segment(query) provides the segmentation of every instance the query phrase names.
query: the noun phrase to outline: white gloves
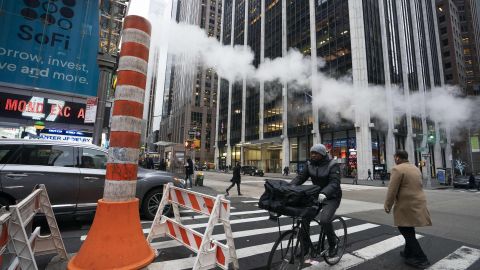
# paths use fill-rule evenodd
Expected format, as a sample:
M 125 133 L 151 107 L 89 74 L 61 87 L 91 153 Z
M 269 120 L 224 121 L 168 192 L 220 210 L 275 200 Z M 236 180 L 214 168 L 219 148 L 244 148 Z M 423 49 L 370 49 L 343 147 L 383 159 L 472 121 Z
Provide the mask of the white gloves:
M 325 194 L 320 193 L 318 197 L 319 204 L 320 203 L 322 203 L 325 199 L 326 201 L 326 197 L 327 198 Z

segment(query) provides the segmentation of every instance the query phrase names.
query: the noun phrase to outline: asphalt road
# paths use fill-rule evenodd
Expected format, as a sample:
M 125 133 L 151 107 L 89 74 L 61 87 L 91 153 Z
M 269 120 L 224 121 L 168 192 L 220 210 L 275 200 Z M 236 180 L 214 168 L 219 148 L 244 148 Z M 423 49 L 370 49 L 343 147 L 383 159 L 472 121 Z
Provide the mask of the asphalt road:
M 376 187 L 357 185 L 342 185 L 344 196 L 337 214 L 346 218 L 349 231 L 347 253 L 339 264 L 334 269 L 411 269 L 404 264 L 399 254 L 403 244 L 399 233 L 393 225 L 393 217 L 383 212 L 383 201 L 387 187 Z M 426 190 L 428 205 L 433 221 L 434 226 L 418 229 L 417 234 L 421 235 L 420 242 L 433 265 L 433 269 L 480 269 L 480 225 L 479 220 L 480 193 L 448 190 Z M 264 177 L 242 176 L 241 191 L 245 196 L 236 196 L 236 188 L 232 189 L 228 198 L 232 201 L 231 219 L 237 252 L 241 269 L 265 269 L 267 257 L 273 243 L 278 236 L 278 228 L 276 223 L 268 220 L 268 214 L 257 207 L 256 203 L 263 192 Z M 160 255 L 147 269 L 182 269 L 192 267 L 195 254 L 170 239 L 162 239 L 153 245 L 160 250 Z M 58 221 L 68 253 L 74 253 L 78 251 L 87 233 L 93 217 L 61 217 Z M 229 184 L 230 174 L 205 172 L 204 186 L 192 188 L 196 191 L 212 195 L 223 194 Z M 187 211 L 182 213 L 183 223 L 200 232 L 204 231 L 207 219 Z M 323 269 L 328 268 L 322 260 L 315 261 L 309 269 Z M 46 268 L 51 257 L 38 258 L 40 269 Z M 214 234 L 222 241 L 223 230 L 215 227 Z M 151 222 L 141 221 L 145 231 L 149 230 Z M 289 218 L 284 218 L 281 222 L 282 227 L 289 224 Z
M 427 198 L 429 210 L 432 218 L 433 226 L 419 229 L 421 232 L 462 242 L 475 245 L 480 244 L 480 192 L 476 191 L 469 191 L 453 189 L 440 189 L 438 190 L 425 190 Z M 343 184 L 343 199 L 338 213 L 349 213 L 350 216 L 368 221 L 386 225 L 393 226 L 393 217 L 386 214 L 383 210 L 383 205 L 387 187 L 380 187 Z M 245 195 L 252 197 L 259 198 L 264 190 L 263 184 L 265 177 L 242 176 L 241 192 Z M 230 184 L 229 180 L 231 175 L 213 172 L 205 172 L 205 185 L 219 192 L 224 192 L 224 189 Z M 236 196 L 235 188 L 230 191 L 232 197 Z M 367 202 L 372 204 L 367 206 Z

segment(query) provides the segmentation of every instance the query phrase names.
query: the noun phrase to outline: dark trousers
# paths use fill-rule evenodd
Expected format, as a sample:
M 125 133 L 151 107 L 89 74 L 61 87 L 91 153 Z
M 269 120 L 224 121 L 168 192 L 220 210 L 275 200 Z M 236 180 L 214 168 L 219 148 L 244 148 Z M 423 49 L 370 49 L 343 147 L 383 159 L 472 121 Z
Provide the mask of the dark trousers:
M 405 244 L 404 253 L 406 258 L 412 258 L 420 260 L 426 260 L 427 258 L 422 249 L 418 241 L 415 236 L 415 228 L 413 227 L 398 227 L 399 230 L 405 239 Z
M 240 189 L 240 182 L 232 182 L 232 184 L 226 189 L 227 193 L 234 185 L 238 185 L 237 186 L 238 195 L 239 195 L 241 194 Z
M 332 200 L 327 200 L 323 202 L 322 208 L 317 216 L 317 220 L 319 220 L 321 225 L 325 232 L 328 241 L 330 246 L 333 246 L 335 243 L 335 234 L 332 223 L 336 211 L 340 204 L 340 199 L 330 199 Z M 309 232 L 310 225 L 310 221 L 304 221 L 303 225 Z

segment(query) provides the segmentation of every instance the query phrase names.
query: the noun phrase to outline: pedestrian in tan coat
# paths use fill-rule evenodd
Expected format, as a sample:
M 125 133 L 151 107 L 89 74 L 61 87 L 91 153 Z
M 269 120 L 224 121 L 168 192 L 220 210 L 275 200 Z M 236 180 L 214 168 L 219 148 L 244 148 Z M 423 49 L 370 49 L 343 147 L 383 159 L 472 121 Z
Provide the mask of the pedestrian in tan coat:
M 397 226 L 400 232 L 405 238 L 405 247 L 403 252 L 400 252 L 400 255 L 405 258 L 405 263 L 418 268 L 425 268 L 430 264 L 415 236 L 415 227 L 431 226 L 432 224 L 427 206 L 426 197 L 423 191 L 422 184 L 422 176 L 420 170 L 415 166 L 408 162 L 408 153 L 403 150 L 398 150 L 394 155 L 396 165 L 391 171 L 391 175 L 384 207 L 386 213 L 390 213 L 393 205 L 394 226 Z

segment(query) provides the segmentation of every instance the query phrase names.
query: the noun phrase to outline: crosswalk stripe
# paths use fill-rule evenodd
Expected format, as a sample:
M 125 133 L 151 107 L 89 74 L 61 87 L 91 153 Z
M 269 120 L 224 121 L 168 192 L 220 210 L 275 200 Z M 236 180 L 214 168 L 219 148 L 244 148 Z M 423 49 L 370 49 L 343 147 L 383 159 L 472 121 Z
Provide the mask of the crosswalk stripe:
M 360 257 L 366 260 L 369 260 L 374 258 L 386 252 L 394 249 L 400 246 L 404 245 L 405 241 L 404 242 L 404 238 L 401 234 L 397 236 L 393 237 L 377 243 L 355 251 L 356 252 L 352 252 L 352 254 L 358 257 Z M 416 234 L 416 239 L 423 237 L 423 236 Z
M 323 261 L 306 269 L 312 270 L 317 269 L 324 269 L 327 267 L 331 270 L 337 270 L 348 269 L 356 266 L 362 263 L 377 257 L 387 252 L 404 245 L 404 239 L 402 235 L 399 235 L 368 246 L 357 250 L 349 254 L 345 254 L 342 258 L 339 263 L 333 266 L 330 266 Z M 416 238 L 420 238 L 424 236 L 416 234 Z
M 480 256 L 480 249 L 471 248 L 466 246 L 462 246 L 455 251 L 433 265 L 427 269 L 434 270 L 439 270 L 443 269 L 456 270 L 466 269 L 478 260 Z
M 165 269 L 173 268 L 178 269 L 184 269 L 193 267 L 195 261 L 195 257 L 186 258 L 162 262 L 158 262 L 150 264 L 146 269 L 150 270 Z M 273 242 L 270 243 L 247 247 L 236 250 L 237 258 L 239 259 L 257 255 L 270 252 L 274 244 Z M 352 234 L 372 228 L 376 224 L 370 224 L 365 224 L 359 225 L 348 228 L 348 234 Z M 344 231 L 336 231 L 337 234 L 342 235 Z M 318 237 L 319 235 L 317 234 L 310 237 Z M 286 244 L 288 240 L 284 240 L 285 244 Z
M 234 239 L 238 238 L 271 233 L 278 232 L 279 228 L 276 226 L 274 227 L 265 228 L 261 229 L 245 230 L 246 231 L 233 232 Z M 179 242 L 175 240 L 167 240 L 169 241 L 157 242 L 151 244 L 152 248 L 157 249 L 172 248 L 170 247 L 182 246 Z M 379 227 L 379 225 L 368 223 L 366 223 L 361 225 L 350 228 L 348 230 L 352 229 L 361 228 L 368 229 L 372 228 Z M 213 235 L 213 239 L 218 241 L 226 239 L 224 232 L 217 234 Z M 291 224 L 288 225 L 280 226 L 280 231 L 284 231 L 288 230 L 292 228 Z M 311 222 L 311 227 L 318 226 L 318 223 L 314 222 Z
M 248 200 L 246 201 L 242 201 L 242 203 L 258 203 L 258 200 Z

